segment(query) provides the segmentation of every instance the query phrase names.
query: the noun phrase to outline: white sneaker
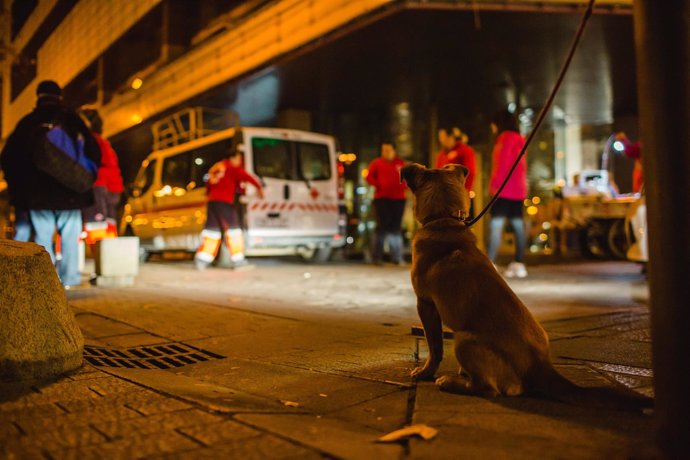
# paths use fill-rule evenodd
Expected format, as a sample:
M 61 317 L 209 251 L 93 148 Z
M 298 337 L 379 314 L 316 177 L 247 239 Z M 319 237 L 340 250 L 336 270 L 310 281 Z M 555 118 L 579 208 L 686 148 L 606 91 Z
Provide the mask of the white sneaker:
M 527 277 L 527 272 L 526 268 L 524 264 L 519 262 L 511 262 L 508 266 L 504 273 L 507 278 L 523 278 Z

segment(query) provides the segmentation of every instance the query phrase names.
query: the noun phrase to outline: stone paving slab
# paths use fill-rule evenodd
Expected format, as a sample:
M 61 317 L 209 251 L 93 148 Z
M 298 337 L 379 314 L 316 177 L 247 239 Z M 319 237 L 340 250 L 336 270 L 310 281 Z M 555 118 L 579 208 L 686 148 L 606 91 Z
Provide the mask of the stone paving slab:
M 259 396 L 229 387 L 183 375 L 161 370 L 112 369 L 108 371 L 128 381 L 151 388 L 190 402 L 199 404 L 218 412 L 234 413 L 245 412 L 280 412 L 286 410 L 284 405 L 280 403 L 279 399 Z
M 380 444 L 373 442 L 382 434 L 376 431 L 364 428 L 324 416 L 304 415 L 275 415 L 239 414 L 236 419 L 255 427 L 264 429 L 284 437 L 292 439 L 332 456 L 347 459 L 398 459 L 402 453 L 402 447 L 398 445 Z
M 136 333 L 142 333 L 140 329 L 124 323 L 92 313 L 77 313 L 75 316 L 80 327 L 84 335 L 96 339 L 105 337 Z
M 223 360 L 205 364 L 203 368 L 199 366 L 190 367 L 182 371 L 201 380 L 213 381 L 231 388 L 252 388 L 252 393 L 268 400 L 297 402 L 299 408 L 318 414 L 330 412 L 347 407 L 357 402 L 371 399 L 399 391 L 399 385 L 354 378 L 306 369 L 260 362 L 242 361 L 229 362 Z M 234 373 L 232 367 L 238 367 Z M 320 396 L 325 393 L 327 397 Z
M 333 411 L 328 413 L 328 416 L 337 419 L 362 426 L 376 431 L 382 434 L 388 433 L 400 428 L 406 424 L 408 415 L 407 413 L 410 394 L 409 390 L 400 389 L 399 391 L 381 396 L 367 401 L 358 402 L 348 407 Z
M 56 460 L 96 460 L 109 459 L 120 460 L 139 459 L 166 452 L 187 451 L 201 447 L 192 440 L 174 431 L 166 431 L 157 433 L 141 435 L 133 432 L 125 438 L 118 439 L 105 443 L 87 445 L 55 451 L 50 449 L 49 455 Z
M 212 446 L 193 450 L 153 456 L 148 458 L 171 460 L 180 459 L 207 460 L 230 459 L 255 460 L 276 459 L 313 460 L 325 458 L 320 452 L 304 447 L 270 435 L 261 435 L 256 437 L 227 440 Z
M 554 341 L 551 345 L 552 355 L 578 360 L 592 361 L 602 363 L 615 363 L 621 365 L 652 368 L 651 344 L 646 342 L 630 341 L 616 341 L 609 337 L 580 337 L 571 339 Z
M 502 398 L 488 399 L 450 394 L 438 391 L 432 383 L 418 385 L 414 422 L 428 424 L 440 430 L 438 442 L 426 443 L 415 441 L 412 448 L 413 458 L 431 458 L 437 455 L 441 458 L 453 458 L 452 452 L 456 453 L 456 458 L 623 458 L 639 441 L 650 440 L 652 417 L 621 412 L 596 410 L 530 398 Z

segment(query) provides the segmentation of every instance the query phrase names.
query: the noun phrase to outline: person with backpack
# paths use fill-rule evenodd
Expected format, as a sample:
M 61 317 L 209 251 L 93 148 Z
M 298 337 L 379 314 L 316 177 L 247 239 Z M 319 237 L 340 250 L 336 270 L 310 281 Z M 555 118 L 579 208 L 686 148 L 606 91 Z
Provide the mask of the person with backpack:
M 60 237 L 62 258 L 56 266 L 61 282 L 66 288 L 80 284 L 78 241 L 82 228 L 81 209 L 94 204 L 93 185 L 101 159 L 99 147 L 87 126 L 76 113 L 64 106 L 61 87 L 53 80 L 44 80 L 37 85 L 37 103 L 33 111 L 20 120 L 8 138 L 0 157 L 14 206 L 28 211 L 36 242 L 45 248 L 55 264 L 56 258 L 52 242 L 56 230 Z

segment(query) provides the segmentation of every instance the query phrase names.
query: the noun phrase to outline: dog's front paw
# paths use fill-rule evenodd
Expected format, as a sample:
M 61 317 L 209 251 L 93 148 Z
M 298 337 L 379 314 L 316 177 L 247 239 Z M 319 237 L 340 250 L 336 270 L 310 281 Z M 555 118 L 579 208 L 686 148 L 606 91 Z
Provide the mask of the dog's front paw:
M 446 375 L 440 377 L 435 380 L 435 385 L 441 389 L 441 390 L 445 390 L 452 384 L 452 380 L 450 376 Z
M 413 370 L 410 375 L 415 380 L 425 380 L 430 381 L 434 379 L 435 369 L 433 369 L 428 366 L 424 366 L 422 367 L 418 367 Z

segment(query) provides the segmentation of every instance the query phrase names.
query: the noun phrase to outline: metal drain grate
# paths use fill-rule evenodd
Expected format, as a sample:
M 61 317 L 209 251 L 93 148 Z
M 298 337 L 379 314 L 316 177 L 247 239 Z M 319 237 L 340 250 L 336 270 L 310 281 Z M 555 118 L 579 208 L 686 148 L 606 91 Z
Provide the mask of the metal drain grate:
M 119 349 L 90 346 L 84 346 L 84 359 L 93 366 L 100 367 L 143 369 L 169 369 L 216 359 L 224 359 L 225 357 L 212 352 L 181 343 L 172 343 L 162 345 L 146 346 L 124 349 Z

